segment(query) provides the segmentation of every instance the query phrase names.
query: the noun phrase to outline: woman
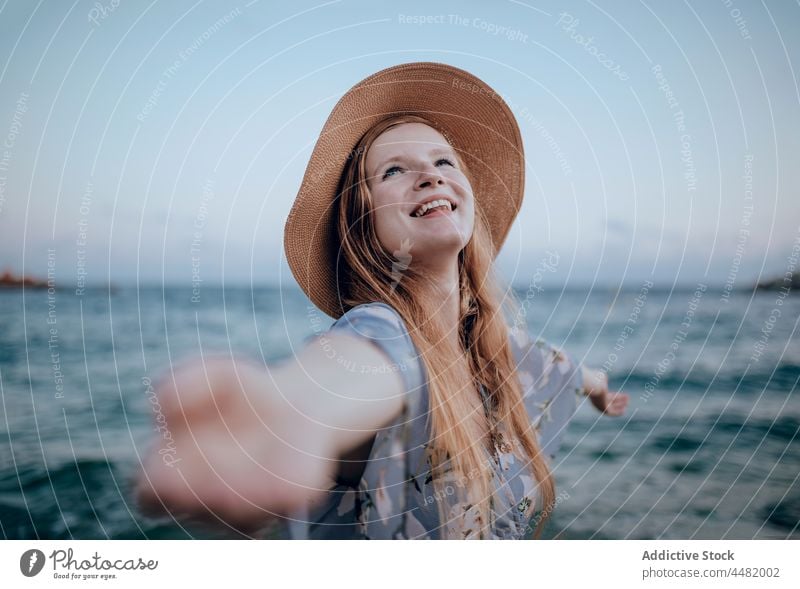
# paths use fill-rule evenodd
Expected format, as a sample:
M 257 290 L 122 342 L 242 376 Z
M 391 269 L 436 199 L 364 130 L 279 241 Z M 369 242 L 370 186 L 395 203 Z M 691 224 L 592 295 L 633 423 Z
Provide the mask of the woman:
M 472 74 L 444 64 L 410 63 L 383 70 L 357 84 L 337 103 L 317 142 L 285 230 L 286 257 L 300 286 L 318 307 L 338 320 L 327 333 L 308 339 L 303 349 L 280 366 L 262 367 L 220 359 L 180 368 L 157 387 L 181 463 L 166 465 L 154 451 L 146 462 L 138 493 L 144 505 L 197 514 L 206 510 L 225 522 L 253 527 L 274 512 L 290 515 L 292 537 L 337 538 L 522 538 L 545 521 L 556 500 L 549 464 L 576 403 L 576 393 L 587 394 L 600 412 L 622 415 L 628 395 L 609 393 L 605 373 L 576 366 L 567 356 L 544 342 L 531 342 L 523 324 L 510 329 L 502 305 L 514 314 L 513 298 L 499 289 L 490 268 L 521 204 L 524 179 L 522 144 L 515 118 L 501 98 Z

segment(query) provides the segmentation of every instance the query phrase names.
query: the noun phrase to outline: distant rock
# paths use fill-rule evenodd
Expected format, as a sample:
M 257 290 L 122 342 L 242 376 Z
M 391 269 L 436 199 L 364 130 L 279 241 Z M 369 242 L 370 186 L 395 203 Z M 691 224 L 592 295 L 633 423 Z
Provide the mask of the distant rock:
M 760 282 L 755 286 L 756 290 L 760 290 L 775 291 L 786 287 L 790 288 L 792 292 L 796 293 L 800 292 L 800 273 L 794 271 L 791 275 L 791 280 L 785 280 L 785 276 L 766 281 Z
M 15 276 L 7 269 L 0 277 L 0 288 L 47 288 L 48 286 L 47 281 L 20 276 Z

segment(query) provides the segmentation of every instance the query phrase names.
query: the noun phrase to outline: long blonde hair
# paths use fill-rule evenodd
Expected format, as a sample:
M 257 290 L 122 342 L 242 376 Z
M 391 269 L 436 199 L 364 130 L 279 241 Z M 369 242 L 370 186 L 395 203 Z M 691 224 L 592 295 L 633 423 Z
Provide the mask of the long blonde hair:
M 372 198 L 367 185 L 366 154 L 377 137 L 390 128 L 405 123 L 422 123 L 437 129 L 430 121 L 416 115 L 395 115 L 378 122 L 361 139 L 349 157 L 339 186 L 336 217 L 340 251 L 336 265 L 342 303 L 346 309 L 371 301 L 382 301 L 392 306 L 404 320 L 424 363 L 428 377 L 431 437 L 427 450 L 437 497 L 453 494 L 444 490 L 444 473 L 448 470 L 466 484 L 457 484 L 460 500 L 477 511 L 474 521 L 478 537 L 488 537 L 491 526 L 492 468 L 483 443 L 476 443 L 467 419 L 473 409 L 469 402 L 482 384 L 489 395 L 492 418 L 482 414 L 476 417 L 482 432 L 488 432 L 493 422 L 512 434 L 505 442 L 523 448 L 529 460 L 529 469 L 537 483 L 540 506 L 534 500 L 525 512 L 529 518 L 538 507 L 541 512 L 535 535 L 539 537 L 555 496 L 554 483 L 523 405 L 521 388 L 509 342 L 508 326 L 502 312 L 502 303 L 506 303 L 513 312 L 519 305 L 513 296 L 504 296 L 492 271 L 495 250 L 480 203 L 476 198 L 473 236 L 458 256 L 460 304 L 458 334 L 463 350 L 454 349 L 446 335 L 453 326 L 440 325 L 418 294 L 431 284 L 431 280 L 412 266 L 403 267 L 402 279 L 397 280 L 397 260 L 379 243 L 372 215 Z M 447 512 L 447 500 L 438 502 L 442 536 L 463 537 L 447 523 L 454 515 Z M 459 167 L 469 178 L 469 173 L 454 145 Z M 464 365 L 464 349 L 467 353 L 468 373 L 452 368 Z

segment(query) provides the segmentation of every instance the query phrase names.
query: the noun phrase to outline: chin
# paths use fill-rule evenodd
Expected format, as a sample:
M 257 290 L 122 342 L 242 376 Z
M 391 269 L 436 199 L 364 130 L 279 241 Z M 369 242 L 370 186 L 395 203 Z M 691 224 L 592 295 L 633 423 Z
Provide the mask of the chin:
M 421 237 L 415 241 L 412 251 L 412 255 L 429 256 L 435 254 L 442 255 L 448 253 L 457 256 L 466 246 L 466 242 L 462 236 L 458 234 L 440 235 L 423 238 Z

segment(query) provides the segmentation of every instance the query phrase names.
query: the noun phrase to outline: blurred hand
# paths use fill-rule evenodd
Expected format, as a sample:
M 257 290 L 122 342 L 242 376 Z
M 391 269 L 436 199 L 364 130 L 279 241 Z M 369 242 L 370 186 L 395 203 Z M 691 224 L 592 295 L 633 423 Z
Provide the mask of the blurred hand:
M 610 392 L 608 388 L 608 375 L 603 371 L 593 369 L 583 366 L 583 387 L 595 408 L 602 413 L 611 416 L 620 416 L 625 413 L 629 400 L 629 395 L 619 392 Z
M 153 515 L 191 516 L 202 520 L 224 522 L 241 530 L 256 530 L 276 514 L 284 514 L 323 494 L 334 472 L 335 460 L 324 428 L 303 427 L 303 417 L 283 399 L 264 367 L 218 358 L 185 363 L 162 377 L 152 388 L 159 402 L 153 405 L 158 433 L 152 447 L 144 457 L 136 488 L 136 496 L 144 512 Z

